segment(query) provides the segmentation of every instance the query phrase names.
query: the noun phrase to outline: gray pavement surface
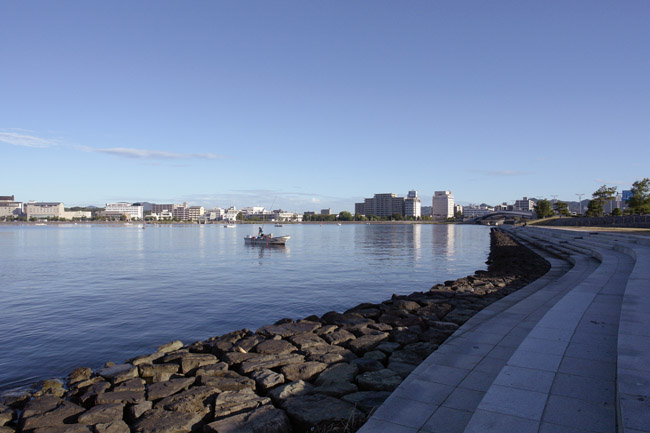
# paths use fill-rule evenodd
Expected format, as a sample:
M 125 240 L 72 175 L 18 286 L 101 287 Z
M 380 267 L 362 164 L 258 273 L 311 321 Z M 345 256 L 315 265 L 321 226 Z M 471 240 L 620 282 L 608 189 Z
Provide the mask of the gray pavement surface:
M 650 239 L 639 236 L 580 232 L 565 230 L 526 227 L 508 229 L 511 234 L 551 262 L 551 270 L 540 279 L 487 307 L 469 320 L 407 377 L 361 429 L 360 433 L 385 432 L 467 433 L 472 432 L 555 432 L 593 433 L 598 432 L 650 432 L 650 297 Z

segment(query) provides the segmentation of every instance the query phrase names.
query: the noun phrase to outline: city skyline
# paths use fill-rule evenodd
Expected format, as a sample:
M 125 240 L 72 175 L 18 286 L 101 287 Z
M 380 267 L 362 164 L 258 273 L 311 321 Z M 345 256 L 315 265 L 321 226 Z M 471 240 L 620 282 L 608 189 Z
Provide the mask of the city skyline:
M 650 4 L 641 0 L 614 4 L 604 1 L 533 4 L 468 2 L 461 4 L 369 2 L 310 4 L 296 2 L 233 4 L 219 2 L 114 4 L 38 1 L 0 5 L 5 24 L 0 29 L 0 55 L 12 65 L 0 70 L 0 153 L 3 163 L 3 194 L 13 194 L 22 201 L 63 201 L 67 207 L 103 204 L 118 201 L 197 204 L 207 207 L 254 206 L 300 211 L 325 209 L 350 210 L 368 195 L 391 192 L 402 195 L 415 188 L 427 205 L 436 190 L 451 190 L 458 203 L 498 203 L 529 197 L 577 201 L 579 192 L 587 199 L 603 183 L 623 190 L 648 175 L 643 162 L 650 159 L 647 120 L 650 115 L 650 59 L 643 55 L 650 40 Z

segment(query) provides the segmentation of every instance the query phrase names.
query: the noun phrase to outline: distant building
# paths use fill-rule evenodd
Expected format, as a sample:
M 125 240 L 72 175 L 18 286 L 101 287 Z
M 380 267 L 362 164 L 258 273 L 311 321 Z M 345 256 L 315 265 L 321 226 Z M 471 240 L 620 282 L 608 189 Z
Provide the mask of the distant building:
M 151 212 L 160 215 L 163 211 L 167 211 L 173 214 L 173 210 L 177 208 L 177 207 L 181 207 L 183 205 L 175 204 L 157 204 L 153 203 L 151 207 Z
M 25 206 L 25 212 L 27 219 L 34 218 L 42 219 L 55 218 L 63 218 L 65 210 L 63 202 L 41 202 L 29 201 Z
M 534 209 L 535 203 L 532 199 L 528 199 L 528 198 L 524 196 L 522 200 L 516 200 L 513 206 L 514 210 L 521 211 L 532 212 Z
M 412 217 L 417 219 L 421 217 L 421 203 L 416 190 L 409 191 L 405 200 L 404 201 L 404 217 Z
M 512 211 L 514 210 L 514 206 L 513 205 L 509 205 L 505 202 L 504 202 L 501 204 L 494 207 L 495 211 Z
M 62 218 L 65 218 L 66 220 L 79 219 L 88 219 L 92 218 L 92 212 L 90 211 L 64 211 Z
M 332 213 L 331 208 L 326 208 L 328 209 L 321 209 L 320 214 L 323 215 L 331 215 Z
M 457 215 L 463 215 L 463 206 L 458 204 L 455 204 L 454 207 L 454 214 Z
M 438 220 L 443 220 L 454 217 L 454 198 L 451 191 L 446 190 L 444 191 L 435 191 L 432 201 L 432 215 L 433 219 Z
M 633 195 L 633 192 L 630 190 L 622 190 L 622 200 L 623 202 L 627 202 Z
M 483 216 L 490 213 L 494 211 L 494 208 L 484 205 L 477 206 L 475 205 L 463 206 L 463 215 L 465 219 L 469 219 Z
M 385 193 L 381 194 L 375 194 L 373 198 L 366 198 L 363 203 L 355 203 L 355 213 L 368 216 L 389 217 L 395 214 L 402 216 L 404 216 L 404 211 L 405 197 L 399 197 L 393 193 Z M 359 212 L 361 210 L 364 212 Z
M 226 210 L 224 217 L 225 220 L 230 221 L 235 221 L 240 211 L 235 208 L 237 207 L 232 206 Z
M 107 203 L 104 213 L 104 216 L 112 218 L 118 217 L 121 215 L 126 215 L 130 219 L 135 219 L 142 220 L 144 216 L 143 206 L 139 205 L 135 205 L 127 202 L 119 202 L 115 203 Z
M 217 208 L 210 209 L 206 211 L 205 215 L 207 220 L 214 221 L 223 219 L 225 215 L 225 210 L 221 208 L 215 207 Z
M 304 215 L 311 216 L 315 215 L 315 211 L 306 211 L 305 210 Z
M 192 221 L 198 221 L 204 214 L 205 210 L 203 206 L 190 206 L 188 209 L 188 219 Z
M 0 202 L 14 202 L 15 200 L 14 194 L 10 196 L 0 196 Z
M 431 216 L 432 214 L 432 206 L 421 206 L 421 215 L 424 216 Z
M 11 200 L 0 200 L 0 218 L 12 217 L 15 218 L 22 216 L 23 212 L 23 203 L 13 201 L 13 196 L 0 196 L 0 199 L 7 198 L 11 198 Z

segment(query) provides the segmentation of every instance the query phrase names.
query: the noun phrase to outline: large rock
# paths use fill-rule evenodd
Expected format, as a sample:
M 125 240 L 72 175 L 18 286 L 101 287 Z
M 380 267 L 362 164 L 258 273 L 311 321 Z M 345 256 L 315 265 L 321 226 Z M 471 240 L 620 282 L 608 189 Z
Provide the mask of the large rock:
M 189 433 L 197 423 L 201 421 L 202 415 L 197 413 L 177 412 L 153 409 L 147 412 L 139 421 L 135 423 L 133 431 L 137 433 Z
M 170 396 L 158 401 L 155 405 L 155 409 L 164 409 L 170 411 L 197 413 L 204 415 L 209 412 L 209 406 L 212 399 L 215 395 L 219 393 L 218 389 L 206 386 L 195 386 L 187 390 Z
M 350 364 L 356 366 L 360 371 L 364 373 L 366 372 L 377 371 L 381 370 L 385 368 L 383 364 L 376 359 L 363 357 L 364 358 L 358 358 L 351 361 Z
M 110 388 L 110 384 L 102 379 L 101 381 L 94 384 L 82 390 L 82 394 L 80 395 L 79 400 L 83 405 L 88 405 L 92 404 L 97 401 L 97 396 L 105 392 Z
M 380 406 L 388 397 L 392 393 L 385 391 L 363 391 L 345 395 L 341 399 L 351 404 L 352 404 L 366 413 L 370 413 L 374 409 Z
M 165 344 L 164 344 L 158 347 L 157 352 L 165 354 L 171 352 L 176 351 L 182 348 L 183 344 L 180 340 L 176 340 L 169 343 Z
M 28 430 L 43 427 L 58 426 L 75 422 L 79 414 L 84 412 L 83 408 L 69 401 L 64 401 L 54 409 L 48 412 L 32 416 L 28 418 L 23 418 L 20 423 L 23 430 Z
M 283 340 L 267 340 L 260 343 L 255 347 L 255 351 L 261 354 L 270 355 L 287 354 L 296 351 L 296 347 L 287 341 Z
M 298 364 L 304 362 L 304 356 L 296 354 L 288 354 L 284 355 L 262 355 L 252 359 L 243 362 L 240 368 L 243 373 L 246 374 L 256 370 L 270 369 L 287 365 Z
M 152 409 L 153 405 L 152 401 L 145 401 L 145 402 L 129 405 L 128 410 L 128 415 L 130 420 L 135 420 L 141 417 L 148 410 Z
M 186 374 L 200 367 L 217 363 L 218 359 L 215 355 L 198 353 L 181 353 L 177 355 L 169 355 L 163 358 L 164 362 L 174 362 L 180 364 L 182 373 Z
M 343 329 L 338 330 L 331 333 L 323 335 L 323 340 L 331 344 L 340 344 L 355 338 L 354 334 L 350 333 L 350 332 Z
M 219 362 L 216 364 L 209 365 L 207 366 L 201 367 L 196 371 L 195 376 L 218 376 L 222 372 L 228 370 L 228 365 L 224 362 Z
M 145 384 L 146 382 L 142 379 L 138 378 L 134 378 L 125 381 L 114 387 L 114 391 L 145 391 Z
M 276 325 L 269 325 L 259 328 L 256 332 L 267 337 L 271 337 L 278 335 L 283 338 L 289 337 L 290 336 L 307 332 L 312 332 L 322 326 L 321 323 L 309 321 L 302 321 L 295 323 L 287 323 Z
M 16 416 L 15 411 L 10 408 L 6 406 L 0 404 L 0 426 L 3 426 L 13 420 Z
M 94 426 L 95 433 L 130 433 L 130 429 L 128 425 L 124 421 L 120 420 L 117 420 L 105 423 L 101 423 Z
M 39 382 L 39 390 L 34 393 L 34 396 L 49 395 L 53 395 L 58 397 L 62 397 L 66 391 L 63 382 L 57 379 L 49 379 Z
M 147 390 L 147 400 L 154 401 L 164 398 L 186 389 L 195 382 L 195 378 L 189 377 L 191 378 L 184 378 L 172 379 L 167 381 L 155 383 L 149 386 Z
M 74 369 L 68 376 L 68 384 L 71 386 L 77 383 L 87 380 L 91 377 L 93 372 L 91 368 L 85 367 L 80 367 Z
M 356 379 L 357 383 L 362 390 L 375 391 L 392 391 L 401 383 L 402 377 L 397 373 L 388 369 L 384 369 L 377 371 L 367 372 L 359 375 Z
M 327 368 L 327 364 L 318 362 L 303 362 L 305 363 L 287 365 L 282 367 L 281 370 L 287 381 L 309 380 L 322 371 Z
M 314 426 L 337 422 L 345 422 L 353 418 L 361 418 L 363 415 L 352 405 L 343 401 L 321 394 L 298 396 L 289 398 L 283 402 L 283 407 L 295 424 L 306 430 Z
M 272 401 L 269 398 L 256 395 L 252 390 L 247 389 L 240 391 L 227 391 L 218 395 L 214 403 L 214 415 L 216 419 L 238 414 L 244 412 L 248 412 L 257 407 L 268 404 Z
M 255 389 L 255 381 L 249 378 L 232 371 L 227 370 L 227 371 L 216 372 L 212 375 L 203 376 L 199 376 L 199 381 L 201 385 L 209 386 L 220 390 L 221 391 L 237 391 L 243 389 Z
M 324 362 L 322 363 L 331 364 L 343 361 L 349 362 L 351 360 L 356 358 L 355 354 L 349 350 L 337 345 L 325 345 L 321 346 L 316 346 L 306 349 L 307 357 L 305 358 L 309 361 Z
M 388 339 L 389 335 L 390 334 L 382 332 L 376 331 L 371 334 L 367 334 L 353 340 L 346 342 L 346 346 L 356 354 L 361 354 L 371 350 L 384 340 Z
M 314 393 L 318 393 L 327 395 L 333 397 L 340 397 L 347 394 L 354 393 L 358 391 L 358 387 L 354 383 L 343 381 L 339 381 L 337 382 L 327 383 L 323 385 L 319 386 L 314 389 Z
M 310 347 L 322 345 L 327 344 L 322 338 L 315 334 L 310 332 L 311 333 L 304 333 L 295 335 L 288 338 L 289 341 L 300 349 L 305 349 Z
M 312 394 L 314 387 L 310 384 L 301 380 L 300 381 L 289 383 L 278 387 L 270 391 L 269 395 L 273 400 L 277 404 L 281 404 L 282 402 L 290 397 L 302 395 L 307 395 Z
M 81 424 L 65 424 L 67 425 L 42 427 L 32 430 L 33 433 L 94 433 L 93 429 L 89 426 Z M 1 427 L 0 428 L 0 433 L 14 433 L 14 430 L 7 427 Z M 9 431 L 2 430 L 5 428 L 7 428 Z
M 140 376 L 147 381 L 152 383 L 168 381 L 172 375 L 177 373 L 181 367 L 177 364 L 140 364 L 139 367 Z
M 318 376 L 314 383 L 318 386 L 339 382 L 352 382 L 359 371 L 357 366 L 355 365 L 344 363 L 338 363 L 330 366 L 322 372 Z
M 157 352 L 151 354 L 143 355 L 127 360 L 127 362 L 135 366 L 138 366 L 144 364 L 150 364 L 166 355 L 166 353 L 161 352 Z
M 451 322 L 441 321 L 433 321 L 428 323 L 430 327 L 435 329 L 446 330 L 454 331 L 459 328 L 459 324 Z M 457 317 L 461 319 L 456 319 L 463 323 L 470 317 L 468 316 L 458 315 Z M 450 314 L 455 313 L 453 312 L 449 314 L 448 313 L 447 318 L 451 318 Z
M 22 415 L 23 418 L 26 418 L 45 413 L 50 411 L 54 409 L 64 401 L 60 398 L 55 396 L 50 396 L 46 395 L 40 397 L 34 398 L 26 403 Z
M 145 396 L 144 392 L 137 392 L 126 391 L 122 392 L 107 392 L 97 395 L 96 400 L 97 404 L 120 403 L 125 403 L 123 404 L 132 403 L 139 403 L 145 401 Z
M 235 343 L 232 350 L 239 351 L 243 351 L 244 353 L 249 352 L 258 344 L 266 340 L 264 336 L 257 334 L 255 334 L 248 337 L 242 339 Z
M 111 404 L 98 405 L 79 415 L 78 419 L 78 423 L 92 425 L 102 423 L 109 423 L 116 420 L 123 420 L 124 404 L 118 403 L 109 403 Z
M 387 368 L 397 373 L 404 379 L 418 366 L 416 365 L 407 363 L 397 362 L 389 362 Z
M 389 359 L 390 362 L 396 362 L 417 365 L 422 362 L 423 358 L 417 354 L 413 352 L 406 350 L 399 350 L 392 353 Z
M 285 380 L 283 375 L 275 372 L 269 369 L 265 369 L 252 372 L 250 376 L 256 383 L 260 390 L 266 392 L 272 388 L 278 385 L 283 384 Z
M 250 360 L 254 360 L 265 356 L 260 354 L 254 353 L 230 352 L 226 352 L 221 355 L 221 359 L 224 361 L 232 368 L 244 362 Z
M 265 405 L 253 410 L 252 412 L 231 416 L 209 424 L 204 427 L 204 433 L 291 433 L 292 429 L 289 419 L 284 411 L 277 409 L 270 405 Z
M 109 367 L 105 368 L 99 371 L 99 375 L 110 381 L 114 384 L 117 384 L 126 380 L 137 377 L 138 373 L 138 368 L 130 364 L 119 364 Z

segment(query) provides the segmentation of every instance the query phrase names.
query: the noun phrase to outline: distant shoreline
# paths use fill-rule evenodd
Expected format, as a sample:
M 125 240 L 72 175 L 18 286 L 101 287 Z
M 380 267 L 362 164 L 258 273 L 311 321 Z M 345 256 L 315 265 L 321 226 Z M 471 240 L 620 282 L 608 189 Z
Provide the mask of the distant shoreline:
M 344 225 L 356 224 L 381 225 L 412 225 L 419 224 L 432 225 L 457 224 L 457 222 L 423 221 L 326 221 L 307 221 L 305 222 L 283 222 L 282 225 L 335 225 L 339 224 Z M 123 221 L 52 221 L 44 222 L 22 221 L 0 221 L 0 225 L 35 225 L 39 224 L 52 225 L 90 225 L 94 224 L 99 225 L 123 225 L 127 224 L 134 225 L 142 225 L 142 221 L 125 222 Z M 202 224 L 194 222 L 167 222 L 163 223 L 157 222 L 146 222 L 147 226 L 157 225 L 164 226 L 185 225 L 189 226 L 194 225 L 218 225 L 229 224 L 225 221 L 221 221 Z M 244 221 L 242 222 L 236 222 L 237 225 L 265 225 L 276 224 L 276 222 L 270 221 L 265 222 L 257 221 Z

